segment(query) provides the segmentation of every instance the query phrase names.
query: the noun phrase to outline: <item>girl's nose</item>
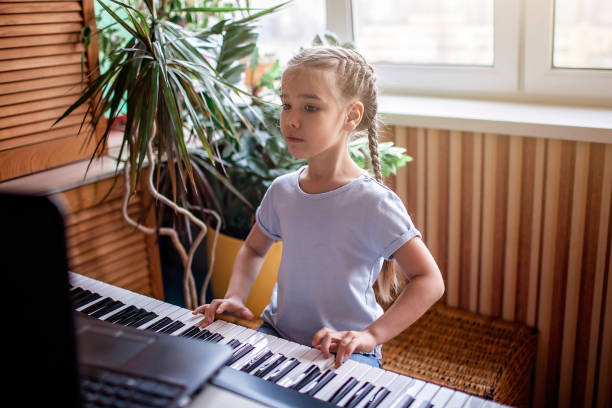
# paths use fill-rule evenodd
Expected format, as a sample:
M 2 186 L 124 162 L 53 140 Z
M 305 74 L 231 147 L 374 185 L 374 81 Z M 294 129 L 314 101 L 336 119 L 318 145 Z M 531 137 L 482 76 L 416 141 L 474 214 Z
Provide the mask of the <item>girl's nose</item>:
M 289 118 L 288 123 L 290 127 L 295 129 L 299 128 L 299 119 L 295 116 L 297 115 L 291 115 Z

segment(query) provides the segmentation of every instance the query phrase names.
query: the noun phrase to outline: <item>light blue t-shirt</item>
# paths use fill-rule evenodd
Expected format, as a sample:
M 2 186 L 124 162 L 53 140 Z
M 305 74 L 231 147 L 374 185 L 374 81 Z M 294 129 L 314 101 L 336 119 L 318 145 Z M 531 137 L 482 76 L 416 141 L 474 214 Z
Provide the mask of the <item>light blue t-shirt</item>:
M 413 224 L 402 202 L 395 193 L 366 174 L 334 190 L 318 194 L 308 194 L 299 187 L 299 175 L 304 169 L 278 177 L 269 188 L 256 212 L 256 221 L 265 234 L 275 240 L 283 240 L 282 258 L 270 303 L 263 312 L 262 318 L 276 329 L 284 338 L 310 346 L 314 334 L 323 327 L 339 330 L 363 330 L 383 314 L 382 308 L 376 301 L 373 286 L 382 267 L 383 259 L 391 259 L 394 252 L 411 239 L 420 234 Z M 380 346 L 376 353 L 380 358 Z

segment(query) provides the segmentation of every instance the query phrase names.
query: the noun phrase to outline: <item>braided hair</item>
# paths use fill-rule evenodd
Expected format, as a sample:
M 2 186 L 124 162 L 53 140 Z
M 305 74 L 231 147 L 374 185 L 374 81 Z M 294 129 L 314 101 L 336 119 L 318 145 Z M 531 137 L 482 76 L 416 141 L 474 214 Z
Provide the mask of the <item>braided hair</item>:
M 298 67 L 308 67 L 330 69 L 334 70 L 336 74 L 336 83 L 343 96 L 348 99 L 356 98 L 360 100 L 364 107 L 363 118 L 354 132 L 358 133 L 367 132 L 370 155 L 370 164 L 375 178 L 378 182 L 383 183 L 378 147 L 378 109 L 376 79 L 374 70 L 360 54 L 356 51 L 344 48 L 318 46 L 302 50 L 289 61 L 287 68 Z M 392 261 L 385 260 L 380 274 L 376 282 L 376 287 L 379 299 L 386 303 L 392 301 L 393 295 L 400 290 L 401 282 Z

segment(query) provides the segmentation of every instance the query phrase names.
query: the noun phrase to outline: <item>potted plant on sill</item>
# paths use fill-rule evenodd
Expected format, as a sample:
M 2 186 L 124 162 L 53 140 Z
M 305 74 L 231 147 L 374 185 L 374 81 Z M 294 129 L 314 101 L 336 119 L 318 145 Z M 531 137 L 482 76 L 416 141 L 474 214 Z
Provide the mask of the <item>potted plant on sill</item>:
M 186 306 L 193 309 L 198 303 L 191 267 L 194 254 L 207 232 L 207 226 L 201 221 L 202 213 L 213 214 L 215 201 L 211 191 L 206 191 L 209 179 L 194 169 L 188 150 L 189 145 L 200 145 L 211 163 L 217 161 L 211 141 L 216 137 L 228 138 L 237 141 L 239 137 L 235 124 L 239 123 L 246 128 L 253 127 L 239 108 L 239 97 L 245 93 L 228 81 L 245 68 L 240 59 L 251 54 L 257 37 L 252 22 L 261 16 L 274 11 L 284 4 L 238 18 L 232 17 L 235 12 L 252 12 L 249 8 L 234 7 L 202 8 L 186 10 L 207 13 L 227 13 L 228 17 L 205 29 L 192 30 L 173 23 L 166 13 L 158 14 L 158 4 L 153 0 L 145 0 L 141 10 L 115 0 L 110 0 L 127 16 L 125 20 L 103 3 L 99 4 L 132 36 L 126 44 L 113 52 L 108 69 L 88 85 L 82 95 L 56 122 L 60 121 L 81 105 L 89 104 L 83 122 L 91 115 L 92 130 L 107 120 L 101 139 L 92 132 L 88 134 L 88 143 L 98 143 L 92 161 L 107 143 L 111 125 L 124 105 L 127 109 L 125 128 L 117 161 L 117 175 L 123 175 L 125 190 L 122 211 L 126 222 L 145 233 L 169 236 L 180 255 L 184 269 L 184 293 Z M 141 180 L 157 205 L 169 207 L 178 220 L 184 222 L 185 230 L 163 226 L 153 228 L 145 226 L 127 214 L 127 205 Z M 190 234 L 194 224 L 198 230 L 197 236 L 184 245 L 178 232 Z M 159 192 L 163 172 L 167 175 L 169 198 Z
M 227 184 L 218 178 L 210 180 L 210 184 L 222 209 L 220 215 L 222 223 L 218 240 L 210 234 L 207 238 L 208 259 L 216 258 L 212 275 L 212 286 L 213 296 L 217 298 L 223 296 L 227 288 L 235 256 L 255 221 L 255 211 L 262 199 L 265 192 L 275 178 L 284 174 L 295 171 L 306 164 L 305 160 L 297 159 L 290 155 L 280 131 L 280 104 L 261 103 L 256 97 L 250 105 L 241 107 L 255 128 L 239 126 L 240 144 L 226 137 L 213 144 L 220 155 L 215 167 L 207 170 L 212 173 L 216 170 L 227 174 L 231 184 Z M 246 305 L 257 317 L 269 301 L 276 278 L 282 250 L 282 242 L 276 242 L 271 248 L 249 295 Z M 264 99 L 278 98 L 280 93 L 278 88 L 281 71 L 278 61 L 249 84 L 251 93 L 256 96 L 263 94 Z M 386 176 L 397 173 L 397 169 L 407 164 L 413 158 L 405 154 L 405 149 L 390 142 L 380 142 L 379 147 L 382 173 Z M 353 140 L 350 144 L 350 152 L 353 159 L 360 167 L 365 168 L 369 165 L 369 152 L 367 135 Z M 207 162 L 203 151 L 197 149 L 192 152 L 195 161 L 206 167 L 211 166 Z M 248 70 L 255 72 L 258 68 L 258 55 L 255 51 Z M 331 33 L 325 36 L 328 43 L 336 39 Z M 320 44 L 322 40 L 318 36 L 313 44 Z

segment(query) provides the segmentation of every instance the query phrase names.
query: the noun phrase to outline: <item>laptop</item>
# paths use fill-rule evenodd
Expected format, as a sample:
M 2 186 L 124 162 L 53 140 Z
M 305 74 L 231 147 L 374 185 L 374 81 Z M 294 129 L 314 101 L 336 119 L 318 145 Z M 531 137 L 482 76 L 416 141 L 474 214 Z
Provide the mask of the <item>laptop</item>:
M 86 401 L 109 403 L 109 397 L 121 392 L 130 394 L 134 403 L 153 406 L 175 407 L 187 405 L 213 375 L 221 369 L 231 356 L 231 348 L 226 345 L 214 344 L 130 328 L 101 321 L 73 311 L 69 295 L 70 290 L 63 219 L 60 207 L 49 199 L 41 196 L 0 193 L 0 231 L 4 239 L 0 251 L 0 271 L 4 277 L 3 314 L 2 318 L 5 356 L 9 364 L 5 367 L 5 389 L 24 406 L 57 405 L 64 407 L 78 407 L 91 406 Z

